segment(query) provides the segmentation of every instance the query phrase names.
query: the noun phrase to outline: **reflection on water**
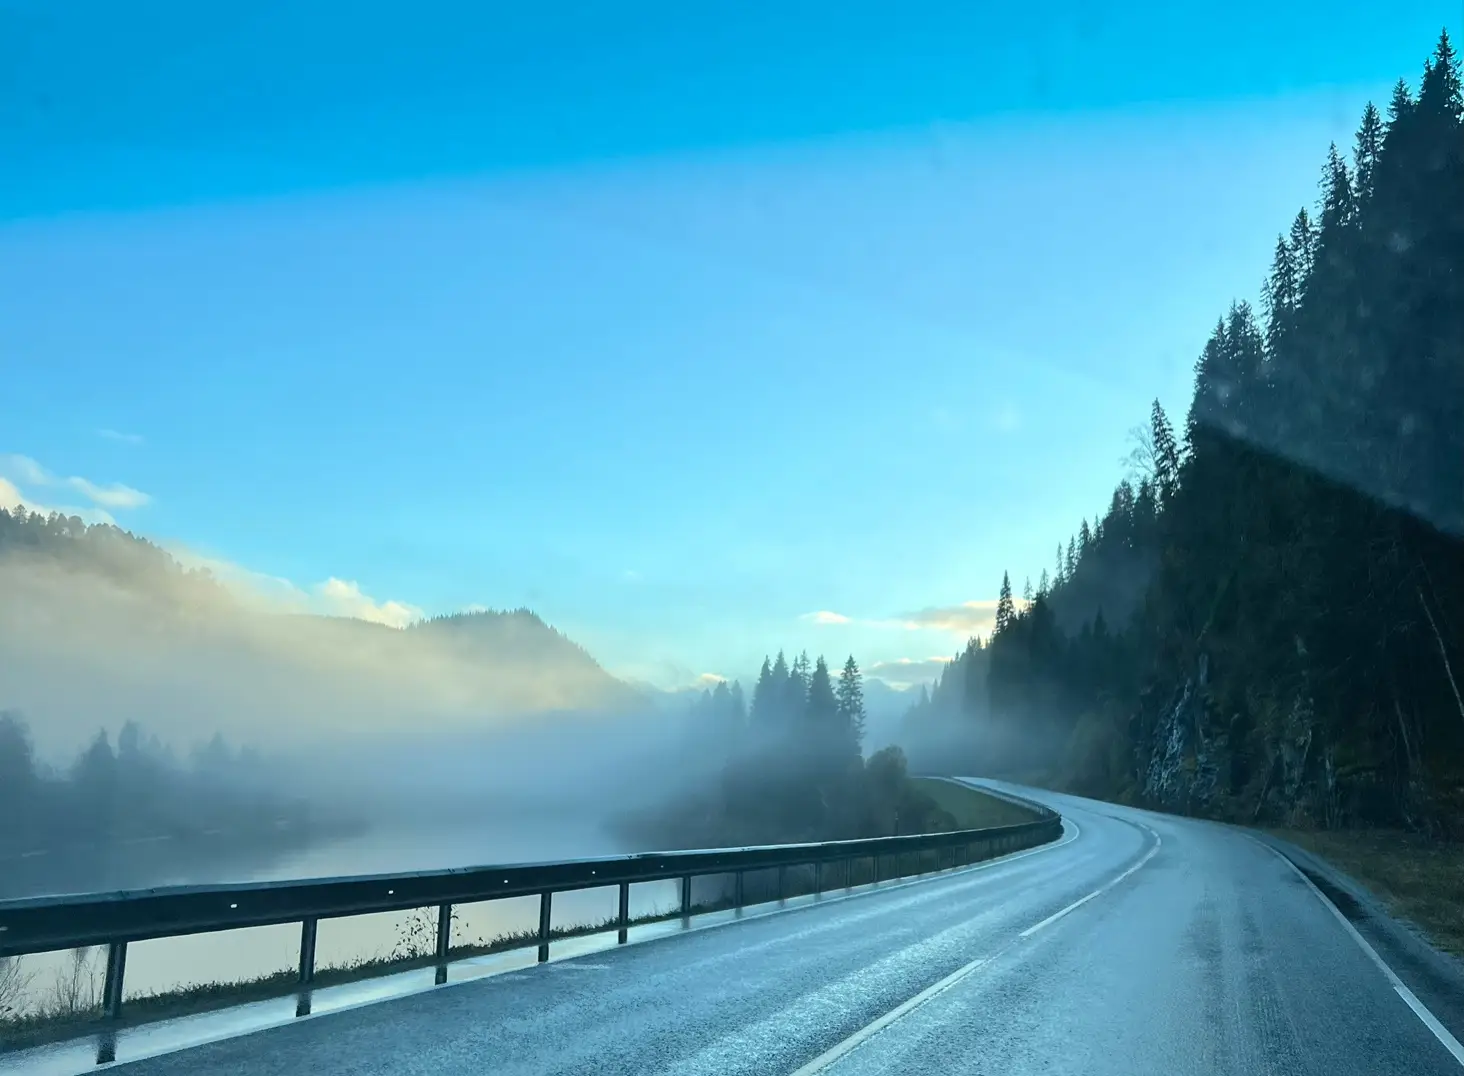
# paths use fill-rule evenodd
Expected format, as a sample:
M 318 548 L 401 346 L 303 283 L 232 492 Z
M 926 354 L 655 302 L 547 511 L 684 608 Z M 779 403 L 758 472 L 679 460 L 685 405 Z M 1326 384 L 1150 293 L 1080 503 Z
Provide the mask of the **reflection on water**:
M 510 825 L 449 827 L 434 831 L 380 828 L 358 836 L 278 853 L 260 863 L 206 861 L 174 863 L 149 871 L 145 861 L 110 860 L 113 870 L 133 871 L 128 889 L 170 884 L 199 884 L 405 872 L 502 863 L 532 862 L 612 854 L 618 851 L 596 827 L 563 824 L 532 832 Z M 133 943 L 128 949 L 125 986 L 127 998 L 214 982 L 236 982 L 296 968 L 301 929 L 295 923 Z M 403 941 L 415 913 L 408 911 L 320 921 L 317 940 L 317 968 L 325 969 L 392 955 Z M 504 934 L 537 929 L 538 897 L 522 897 L 456 907 L 452 939 L 454 946 L 480 943 Z M 552 923 L 555 928 L 602 921 L 616 914 L 617 893 L 613 888 L 555 894 Z M 70 953 L 48 953 L 24 958 L 27 972 L 35 975 L 21 1012 L 43 1007 L 70 963 Z M 674 909 L 680 900 L 676 882 L 670 881 L 632 886 L 630 914 L 638 916 Z M 92 968 L 99 993 L 102 959 L 98 952 Z

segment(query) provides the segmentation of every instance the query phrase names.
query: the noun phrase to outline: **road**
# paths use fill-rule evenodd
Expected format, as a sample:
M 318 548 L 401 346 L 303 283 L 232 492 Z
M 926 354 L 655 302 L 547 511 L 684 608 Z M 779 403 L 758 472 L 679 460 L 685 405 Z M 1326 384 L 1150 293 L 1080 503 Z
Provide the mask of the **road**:
M 1033 793 L 1063 812 L 1068 827 L 1060 843 L 933 879 L 560 961 L 297 1022 L 118 1067 L 129 1076 L 289 1073 L 420 1076 L 598 1073 L 771 1076 L 980 1073 L 992 1076 L 1197 1076 L 1201 1075 L 1460 1076 L 1464 1060 L 1450 1055 L 1449 1030 L 1430 1031 L 1426 1006 L 1416 1012 L 1337 914 L 1286 860 L 1236 830 L 1061 796 Z

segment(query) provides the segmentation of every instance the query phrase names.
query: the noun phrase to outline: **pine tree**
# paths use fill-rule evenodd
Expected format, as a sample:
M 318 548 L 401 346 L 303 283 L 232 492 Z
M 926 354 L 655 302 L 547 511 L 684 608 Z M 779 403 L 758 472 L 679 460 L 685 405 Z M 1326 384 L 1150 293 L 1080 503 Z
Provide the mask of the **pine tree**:
M 1044 567 L 1040 575 L 1037 590 L 1038 595 L 1045 598 L 1050 592 L 1050 579 L 1049 574 Z
M 819 656 L 813 666 L 808 682 L 805 716 L 811 730 L 821 737 L 829 737 L 838 731 L 839 708 L 828 667 L 823 657 Z
M 1161 506 L 1168 503 L 1178 488 L 1181 462 L 1177 443 L 1170 423 L 1157 398 L 1151 407 L 1151 427 L 1156 467 L 1155 482 L 1157 489 L 1158 501 Z
M 1310 279 L 1315 255 L 1315 231 L 1310 217 L 1305 208 L 1301 208 L 1291 226 L 1288 239 L 1295 265 L 1296 278 L 1298 282 L 1296 301 L 1299 306 L 1305 302 L 1307 284 Z
M 742 686 L 739 681 L 734 681 L 729 691 L 729 700 L 731 713 L 733 718 L 739 727 L 745 724 L 748 719 L 747 707 Z
M 996 610 L 995 618 L 994 635 L 1000 635 L 1010 627 L 1015 618 L 1015 613 L 1012 592 L 1008 573 L 1004 573 Z
M 1388 137 L 1401 121 L 1405 121 L 1411 114 L 1415 106 L 1411 91 L 1405 79 L 1399 79 L 1395 84 L 1391 97 L 1388 112 L 1388 117 L 1385 134 L 1385 147 Z
M 1064 565 L 1067 579 L 1071 579 L 1074 575 L 1077 564 L 1077 556 L 1076 543 L 1074 539 L 1070 537 L 1067 547 Z
M 1335 242 L 1339 233 L 1353 224 L 1355 219 L 1355 201 L 1350 172 L 1335 143 L 1331 143 L 1320 184 L 1323 193 L 1319 205 L 1318 245 L 1328 247 Z
M 1081 522 L 1078 534 L 1078 548 L 1079 559 L 1086 554 L 1093 542 L 1093 534 L 1089 526 L 1088 520 L 1085 517 Z
M 1063 546 L 1059 543 L 1056 550 L 1055 583 L 1056 586 L 1061 586 L 1067 581 L 1066 562 Z
M 810 664 L 808 655 L 805 650 L 795 660 L 789 673 L 786 696 L 789 715 L 803 715 L 807 705 L 810 677 Z
M 775 680 L 770 660 L 765 657 L 757 680 L 754 687 L 749 717 L 751 723 L 764 727 L 772 725 L 775 721 L 775 712 L 780 704 L 779 693 L 779 685 Z
M 1033 599 L 1033 586 L 1030 577 L 1025 577 L 1022 596 L 1025 603 L 1030 604 Z
M 1268 355 L 1273 361 L 1285 351 L 1287 341 L 1294 330 L 1299 302 L 1300 284 L 1295 251 L 1285 235 L 1278 235 L 1271 271 L 1263 288 L 1263 307 L 1266 318 L 1265 344 Z
M 1364 204 L 1372 197 L 1377 162 L 1383 146 L 1384 128 L 1380 113 L 1373 103 L 1369 102 L 1366 106 L 1355 138 L 1354 159 L 1354 170 L 1357 199 Z
M 1464 117 L 1464 93 L 1461 88 L 1458 59 L 1446 29 L 1444 28 L 1432 57 L 1425 67 L 1425 73 L 1421 82 L 1418 103 L 1420 108 L 1436 112 L 1457 125 Z
M 867 720 L 862 683 L 862 675 L 854 658 L 851 654 L 844 664 L 836 689 L 836 696 L 840 721 L 856 744 L 862 744 Z M 921 686 L 921 698 L 928 702 L 928 696 L 924 685 Z

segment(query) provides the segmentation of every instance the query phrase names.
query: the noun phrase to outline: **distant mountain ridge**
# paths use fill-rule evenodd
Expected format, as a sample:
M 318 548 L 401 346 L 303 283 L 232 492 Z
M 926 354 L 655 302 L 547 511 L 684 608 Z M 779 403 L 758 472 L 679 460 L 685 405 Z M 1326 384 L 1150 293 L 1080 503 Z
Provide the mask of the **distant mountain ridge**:
M 32 714 L 35 727 L 66 727 L 73 736 L 135 716 L 149 722 L 173 713 L 175 734 L 222 726 L 246 736 L 257 720 L 280 721 L 289 732 L 378 729 L 403 722 L 426 729 L 555 712 L 614 714 L 650 710 L 649 696 L 612 676 L 584 649 L 528 609 L 472 611 L 430 618 L 400 629 L 353 618 L 294 612 L 249 601 L 205 570 L 187 568 L 160 546 L 112 525 L 87 525 L 78 519 L 0 508 L 0 571 L 7 600 L 0 612 L 0 707 L 16 706 Z

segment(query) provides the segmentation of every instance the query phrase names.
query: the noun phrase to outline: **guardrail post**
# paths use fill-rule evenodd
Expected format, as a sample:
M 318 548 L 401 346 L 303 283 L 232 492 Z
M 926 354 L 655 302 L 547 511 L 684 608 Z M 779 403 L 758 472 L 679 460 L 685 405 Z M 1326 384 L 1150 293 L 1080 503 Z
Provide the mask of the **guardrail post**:
M 538 934 L 538 945 L 537 958 L 538 962 L 546 962 L 549 957 L 549 946 L 551 927 L 552 891 L 543 891 L 541 895 Z
M 103 991 L 103 1008 L 105 1017 L 110 1020 L 117 1020 L 121 1014 L 127 943 L 123 940 L 109 943 Z
M 617 925 L 617 944 L 625 944 L 628 940 L 629 894 L 630 887 L 628 882 L 619 883 L 618 900 Z
M 740 916 L 743 906 L 744 900 L 744 876 L 743 871 L 739 870 L 735 872 L 734 893 L 734 905 L 737 912 Z
M 821 859 L 814 864 L 814 896 L 816 901 L 821 896 L 823 885 L 824 862 Z
M 680 911 L 685 925 L 689 925 L 689 921 L 691 913 L 691 875 L 685 875 L 680 878 Z
M 302 923 L 299 957 L 298 980 L 300 984 L 310 984 L 314 977 L 317 930 L 317 918 L 306 918 Z
M 777 873 L 777 898 L 780 905 L 785 904 L 787 893 L 787 870 L 786 866 L 779 866 Z
M 438 913 L 435 952 L 435 957 L 438 963 L 435 972 L 435 982 L 440 985 L 446 982 L 447 974 L 446 962 L 450 948 L 452 904 L 440 904 L 438 908 Z

